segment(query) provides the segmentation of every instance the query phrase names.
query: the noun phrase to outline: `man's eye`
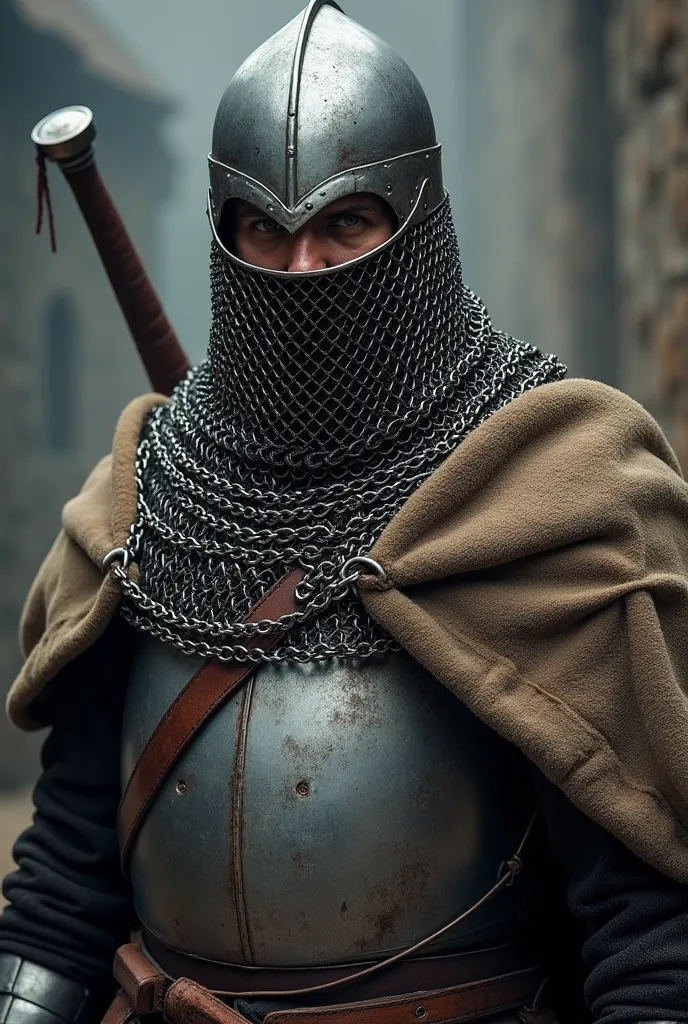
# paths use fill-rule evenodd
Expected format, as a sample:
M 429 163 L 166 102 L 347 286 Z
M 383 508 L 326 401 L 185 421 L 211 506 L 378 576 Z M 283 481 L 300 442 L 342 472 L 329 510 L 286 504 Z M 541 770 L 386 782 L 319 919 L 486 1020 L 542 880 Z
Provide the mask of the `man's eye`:
M 259 231 L 267 233 L 273 233 L 281 230 L 281 226 L 275 221 L 271 219 L 262 219 L 254 222 L 254 227 Z
M 361 217 L 351 213 L 343 214 L 336 218 L 334 225 L 338 227 L 350 228 L 359 226 L 361 223 Z

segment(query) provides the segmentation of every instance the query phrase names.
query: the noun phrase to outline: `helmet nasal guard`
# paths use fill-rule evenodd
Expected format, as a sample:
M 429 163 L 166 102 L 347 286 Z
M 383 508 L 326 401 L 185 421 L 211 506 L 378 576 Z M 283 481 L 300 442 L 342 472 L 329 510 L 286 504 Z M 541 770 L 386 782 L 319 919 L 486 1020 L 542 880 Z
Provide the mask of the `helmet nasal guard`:
M 365 191 L 381 196 L 397 215 L 397 231 L 376 252 L 391 245 L 412 226 L 425 220 L 444 200 L 440 153 L 429 103 L 414 73 L 392 47 L 347 17 L 333 0 L 312 0 L 305 10 L 258 48 L 239 69 L 223 95 L 215 119 L 209 164 L 210 180 L 208 213 L 215 238 L 227 256 L 242 266 L 277 276 L 300 276 L 292 272 L 252 268 L 229 250 L 221 239 L 219 229 L 225 203 L 233 198 L 248 201 L 292 234 L 335 199 Z M 314 273 L 331 273 L 336 267 Z

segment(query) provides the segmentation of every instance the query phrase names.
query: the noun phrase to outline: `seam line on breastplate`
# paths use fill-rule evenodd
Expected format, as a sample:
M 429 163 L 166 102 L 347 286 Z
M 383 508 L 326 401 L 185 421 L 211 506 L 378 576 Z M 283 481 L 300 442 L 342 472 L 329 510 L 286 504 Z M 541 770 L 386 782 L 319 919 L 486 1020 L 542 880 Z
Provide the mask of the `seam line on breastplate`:
M 238 931 L 245 963 L 251 965 L 254 961 L 245 903 L 244 868 L 244 782 L 247 747 L 247 738 L 252 702 L 254 682 L 254 675 L 250 675 L 244 688 L 238 726 L 237 743 L 231 785 L 232 815 L 232 868 Z

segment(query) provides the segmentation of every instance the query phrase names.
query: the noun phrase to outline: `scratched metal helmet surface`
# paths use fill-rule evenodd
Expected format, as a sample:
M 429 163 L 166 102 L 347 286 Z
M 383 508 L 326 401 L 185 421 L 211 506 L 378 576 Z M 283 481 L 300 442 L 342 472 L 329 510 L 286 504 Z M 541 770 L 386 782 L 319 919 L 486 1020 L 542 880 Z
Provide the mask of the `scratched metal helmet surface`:
M 238 70 L 225 92 L 215 117 L 210 164 L 209 215 L 216 239 L 222 245 L 218 232 L 224 204 L 231 198 L 248 200 L 292 233 L 333 200 L 357 192 L 371 192 L 384 198 L 397 216 L 397 232 L 385 245 L 431 214 L 444 200 L 440 152 L 431 111 L 420 83 L 404 60 L 391 46 L 346 16 L 332 0 L 312 0 L 305 10 L 259 47 Z

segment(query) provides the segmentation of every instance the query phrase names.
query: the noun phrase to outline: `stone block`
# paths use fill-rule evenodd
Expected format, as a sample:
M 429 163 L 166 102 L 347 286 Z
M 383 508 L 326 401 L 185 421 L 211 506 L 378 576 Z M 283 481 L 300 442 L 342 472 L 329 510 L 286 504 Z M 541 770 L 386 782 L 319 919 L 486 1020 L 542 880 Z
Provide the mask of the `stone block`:
M 688 166 L 683 165 L 669 167 L 666 177 L 666 195 L 671 221 L 678 235 L 684 239 L 688 239 Z
M 661 59 L 664 54 L 680 37 L 683 29 L 682 20 L 683 11 L 681 0 L 642 0 L 642 38 L 650 56 L 655 59 Z
M 686 329 L 679 325 L 670 314 L 665 314 L 654 326 L 652 341 L 652 349 L 657 363 L 659 391 L 668 398 L 679 392 L 686 383 Z

